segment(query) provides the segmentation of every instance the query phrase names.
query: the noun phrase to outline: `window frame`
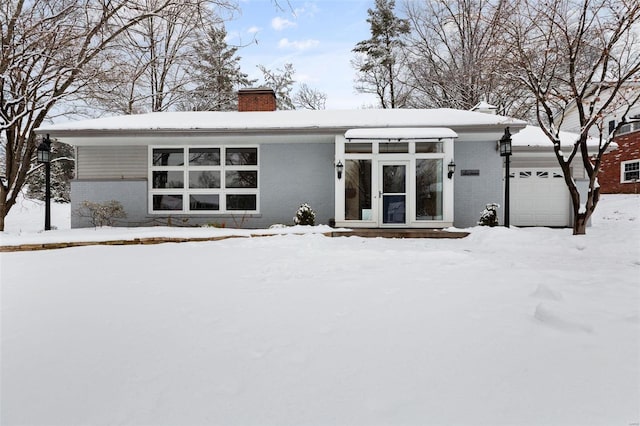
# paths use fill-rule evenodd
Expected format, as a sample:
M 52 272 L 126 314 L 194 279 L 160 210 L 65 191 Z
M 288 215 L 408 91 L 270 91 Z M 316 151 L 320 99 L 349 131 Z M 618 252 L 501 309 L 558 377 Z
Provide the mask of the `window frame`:
M 619 128 L 615 135 L 615 137 L 635 132 L 640 130 L 640 122 L 636 121 L 632 121 L 625 124 Z M 609 134 L 611 134 L 618 123 L 614 119 L 609 122 Z
M 179 214 L 200 215 L 260 214 L 260 152 L 259 145 L 253 144 L 231 145 L 218 144 L 214 145 L 149 145 L 148 150 L 148 213 L 155 215 Z M 256 188 L 226 188 L 226 172 L 233 171 L 251 171 L 256 173 Z M 184 158 L 183 165 L 175 166 L 156 166 L 153 162 L 155 149 L 182 149 Z M 153 174 L 159 171 L 178 171 L 183 173 L 183 188 L 154 188 Z M 199 171 L 211 171 L 219 173 L 219 187 L 213 188 L 189 188 L 190 173 Z M 204 149 L 220 149 L 220 160 L 218 165 L 191 165 L 189 159 L 190 149 Z M 226 165 L 226 149 L 256 149 L 256 165 Z M 154 210 L 154 195 L 182 195 L 182 210 Z M 218 210 L 191 210 L 190 195 L 218 195 Z M 236 210 L 227 208 L 227 197 L 236 195 L 255 195 L 255 210 Z
M 638 163 L 638 167 L 640 170 L 640 159 L 630 159 L 632 160 L 621 161 L 620 166 L 620 183 L 635 183 L 640 182 L 640 179 L 626 179 L 626 173 L 634 172 L 636 170 L 632 171 L 629 171 L 625 170 L 625 166 L 628 164 Z

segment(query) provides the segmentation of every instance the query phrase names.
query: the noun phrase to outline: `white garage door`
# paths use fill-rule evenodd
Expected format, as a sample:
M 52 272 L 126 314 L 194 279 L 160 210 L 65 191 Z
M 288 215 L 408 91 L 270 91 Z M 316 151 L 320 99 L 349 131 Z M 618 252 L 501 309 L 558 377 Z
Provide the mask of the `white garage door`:
M 571 226 L 571 213 L 570 196 L 560 169 L 556 168 L 516 168 L 511 171 L 510 192 L 510 224 L 516 226 L 543 226 L 558 227 Z

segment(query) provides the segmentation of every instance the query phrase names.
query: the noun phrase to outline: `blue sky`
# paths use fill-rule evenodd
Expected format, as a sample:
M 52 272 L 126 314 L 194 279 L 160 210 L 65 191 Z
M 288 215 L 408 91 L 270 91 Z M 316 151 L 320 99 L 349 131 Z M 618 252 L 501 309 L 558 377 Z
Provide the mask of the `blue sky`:
M 353 56 L 352 50 L 356 43 L 370 37 L 367 9 L 373 7 L 374 0 L 319 0 L 313 1 L 279 0 L 280 9 L 270 0 L 239 0 L 240 13 L 226 23 L 229 45 L 249 45 L 238 50 L 243 71 L 253 78 L 262 77 L 256 65 L 261 64 L 270 69 L 282 68 L 285 63 L 292 63 L 296 71 L 295 80 L 300 83 L 305 82 L 311 87 L 327 94 L 327 109 L 353 109 L 376 104 L 373 96 L 356 93 L 354 89 L 355 71 L 350 63 Z

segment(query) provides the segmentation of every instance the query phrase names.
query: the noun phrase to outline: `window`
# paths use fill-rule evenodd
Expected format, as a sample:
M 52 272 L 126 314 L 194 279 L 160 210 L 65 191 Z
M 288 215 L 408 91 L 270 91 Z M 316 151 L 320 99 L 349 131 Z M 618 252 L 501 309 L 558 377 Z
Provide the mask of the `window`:
M 415 153 L 444 153 L 443 146 L 443 142 L 415 142 Z
M 345 220 L 372 220 L 372 193 L 371 189 L 372 175 L 372 161 L 367 159 L 345 160 Z
M 395 142 L 391 143 L 379 142 L 379 153 L 397 154 L 402 153 L 409 153 L 409 144 L 405 142 Z
M 258 212 L 259 175 L 258 170 L 258 147 L 150 147 L 150 172 L 149 170 L 151 212 L 156 213 L 170 212 L 197 213 Z
M 350 142 L 345 144 L 345 153 L 372 153 L 372 143 L 356 143 Z
M 416 159 L 416 220 L 443 220 L 443 159 Z
M 627 123 L 621 126 L 620 127 L 616 133 L 615 137 L 616 136 L 633 132 L 640 130 L 640 122 L 636 121 L 628 123 Z M 615 126 L 618 124 L 614 121 L 610 121 L 609 124 L 609 133 L 611 134 L 615 128 Z
M 625 161 L 621 163 L 621 183 L 632 183 L 636 182 L 640 180 L 640 158 L 635 160 Z

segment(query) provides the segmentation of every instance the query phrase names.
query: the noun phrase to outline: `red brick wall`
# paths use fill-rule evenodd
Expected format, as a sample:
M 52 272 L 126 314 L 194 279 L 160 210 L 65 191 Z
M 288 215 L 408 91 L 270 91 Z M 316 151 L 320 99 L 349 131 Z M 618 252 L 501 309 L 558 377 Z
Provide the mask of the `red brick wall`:
M 276 111 L 276 99 L 274 91 L 270 89 L 243 89 L 238 92 L 238 111 L 242 112 L 253 111 Z
M 604 155 L 601 170 L 599 174 L 599 181 L 601 189 L 601 193 L 640 193 L 640 182 L 630 183 L 621 183 L 621 162 L 629 160 L 640 159 L 640 131 L 636 131 L 631 133 L 620 135 L 615 140 L 619 148 Z

